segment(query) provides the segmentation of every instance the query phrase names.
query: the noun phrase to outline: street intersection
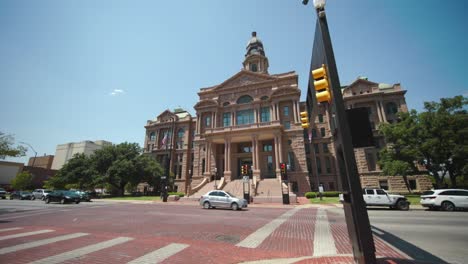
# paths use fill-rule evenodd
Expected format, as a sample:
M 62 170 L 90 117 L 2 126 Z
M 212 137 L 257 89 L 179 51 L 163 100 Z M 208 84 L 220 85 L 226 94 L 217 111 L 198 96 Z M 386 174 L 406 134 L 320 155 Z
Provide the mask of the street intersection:
M 242 211 L 203 209 L 195 203 L 158 203 L 154 202 L 136 203 L 97 202 L 65 205 L 55 204 L 46 205 L 36 201 L 0 201 L 0 262 L 5 263 L 353 263 L 352 250 L 341 208 L 334 206 L 318 206 L 308 205 L 294 206 L 272 205 L 252 205 L 246 210 Z M 393 245 L 385 240 L 390 235 L 384 230 L 375 226 L 373 230 L 378 259 L 382 263 L 444 263 L 444 260 L 438 258 L 421 249 L 416 256 L 407 251 L 399 244 Z

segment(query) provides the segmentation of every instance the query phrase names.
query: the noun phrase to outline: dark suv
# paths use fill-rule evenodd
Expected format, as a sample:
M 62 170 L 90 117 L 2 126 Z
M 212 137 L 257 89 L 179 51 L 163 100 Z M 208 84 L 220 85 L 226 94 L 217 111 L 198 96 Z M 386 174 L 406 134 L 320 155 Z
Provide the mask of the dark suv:
M 6 199 L 6 191 L 2 188 L 0 188 L 0 196 L 2 199 Z

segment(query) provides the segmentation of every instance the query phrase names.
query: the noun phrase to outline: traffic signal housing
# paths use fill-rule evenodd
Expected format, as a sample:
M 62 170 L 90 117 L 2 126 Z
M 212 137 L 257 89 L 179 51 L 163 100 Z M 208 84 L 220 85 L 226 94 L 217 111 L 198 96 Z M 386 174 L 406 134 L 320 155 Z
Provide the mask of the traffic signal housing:
M 322 64 L 322 67 L 319 68 L 312 71 L 312 75 L 314 80 L 314 85 L 316 92 L 316 97 L 318 102 L 321 103 L 326 102 L 331 103 L 331 95 L 326 65 Z
M 309 126 L 309 121 L 308 112 L 306 111 L 300 113 L 301 124 L 302 128 L 306 129 L 309 128 L 310 124 Z
M 287 180 L 287 167 L 285 163 L 280 163 L 280 169 L 281 179 L 283 180 Z

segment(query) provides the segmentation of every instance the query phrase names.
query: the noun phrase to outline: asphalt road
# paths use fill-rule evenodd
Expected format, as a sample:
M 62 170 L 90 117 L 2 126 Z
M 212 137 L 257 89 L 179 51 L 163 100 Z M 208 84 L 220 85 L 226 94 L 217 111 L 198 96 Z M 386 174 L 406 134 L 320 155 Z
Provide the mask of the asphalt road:
M 468 263 L 468 211 L 447 212 L 439 211 L 417 210 L 404 211 L 390 210 L 386 208 L 369 208 L 368 213 L 373 231 L 377 236 L 388 242 L 415 260 L 426 261 L 434 263 L 452 263 L 461 264 Z M 343 213 L 342 209 L 333 209 L 333 211 Z

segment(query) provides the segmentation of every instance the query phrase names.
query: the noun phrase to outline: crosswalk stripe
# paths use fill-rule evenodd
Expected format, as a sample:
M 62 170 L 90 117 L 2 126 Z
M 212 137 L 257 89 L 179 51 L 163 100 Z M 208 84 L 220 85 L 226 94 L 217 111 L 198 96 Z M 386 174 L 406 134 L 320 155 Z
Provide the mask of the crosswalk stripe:
M 50 232 L 54 232 L 54 230 L 37 230 L 39 231 L 34 231 L 30 232 L 22 233 L 11 235 L 4 236 L 0 236 L 0 240 L 3 240 L 15 238 L 28 236 L 33 235 L 46 233 Z
M 23 228 L 16 227 L 14 228 L 8 228 L 0 229 L 0 232 L 3 232 L 17 230 L 21 229 Z
M 314 247 L 313 256 L 322 256 L 337 255 L 337 250 L 335 244 L 334 239 L 331 232 L 329 223 L 328 218 L 326 212 L 323 208 L 319 208 L 317 212 L 315 224 L 314 239 L 313 243 Z
M 65 240 L 76 238 L 88 235 L 87 233 L 75 233 L 73 234 L 65 235 L 47 239 L 40 240 L 32 242 L 17 245 L 0 249 L 0 255 L 18 251 L 31 248 L 49 244 L 52 243 Z
M 190 245 L 183 244 L 173 243 L 164 247 L 154 251 L 134 260 L 127 263 L 128 264 L 142 264 L 159 263 L 170 257 L 175 254 L 183 250 L 189 246 Z
M 119 237 L 114 239 L 102 242 L 70 251 L 64 253 L 49 257 L 38 260 L 30 263 L 33 264 L 52 264 L 64 262 L 68 260 L 80 257 L 90 253 L 114 246 L 120 244 L 133 240 L 133 238 L 125 237 Z
M 290 217 L 296 213 L 301 208 L 295 208 L 288 211 L 282 215 L 277 218 L 273 220 L 256 231 L 237 244 L 235 245 L 239 247 L 254 248 L 258 247 L 261 243 L 283 223 Z

